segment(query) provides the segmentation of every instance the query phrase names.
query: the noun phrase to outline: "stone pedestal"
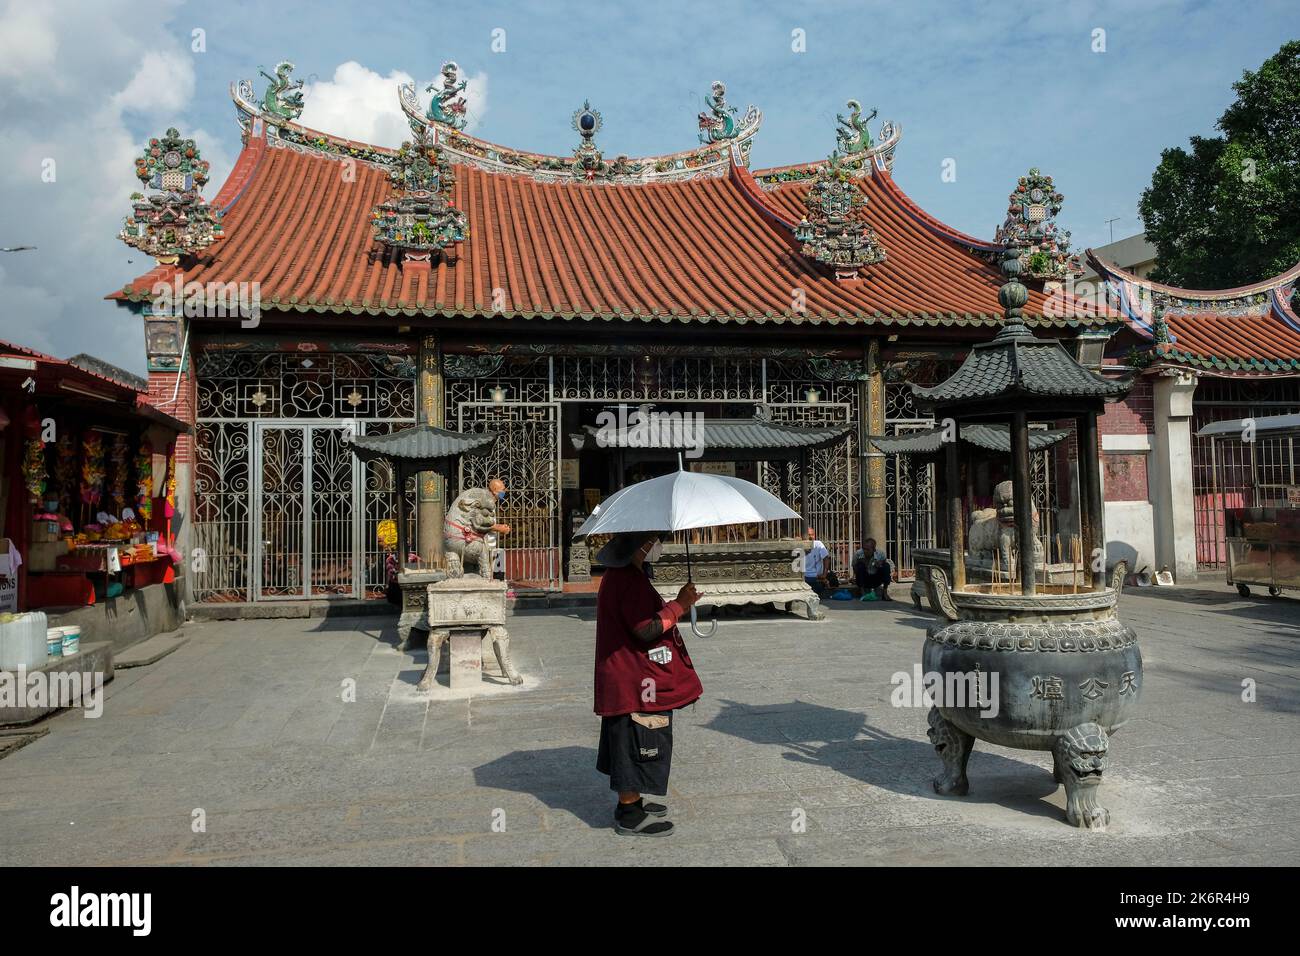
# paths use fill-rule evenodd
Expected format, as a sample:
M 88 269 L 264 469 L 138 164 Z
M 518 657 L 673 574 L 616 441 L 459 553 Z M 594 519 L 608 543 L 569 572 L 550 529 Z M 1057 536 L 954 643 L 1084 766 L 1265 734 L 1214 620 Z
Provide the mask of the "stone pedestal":
M 570 548 L 566 578 L 567 582 L 586 583 L 592 581 L 591 570 L 591 557 L 590 548 L 582 541 L 573 541 Z
M 482 642 L 490 640 L 502 673 L 513 684 L 521 684 L 523 679 L 514 666 L 509 653 L 509 635 L 504 623 L 507 583 L 474 575 L 448 578 L 427 584 L 428 665 L 417 687 L 422 691 L 429 691 L 435 683 L 443 644 L 451 641 L 451 685 L 453 689 L 471 687 L 482 677 Z
M 452 690 L 467 689 L 475 686 L 482 680 L 482 665 L 484 632 L 476 627 L 471 629 L 458 629 L 451 632 L 450 641 L 451 652 L 449 673 Z

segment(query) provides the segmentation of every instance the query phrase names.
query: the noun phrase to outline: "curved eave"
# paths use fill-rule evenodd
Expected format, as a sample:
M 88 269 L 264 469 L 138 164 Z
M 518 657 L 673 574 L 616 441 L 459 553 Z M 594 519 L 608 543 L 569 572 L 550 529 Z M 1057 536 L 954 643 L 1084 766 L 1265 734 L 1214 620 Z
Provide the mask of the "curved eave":
M 1144 285 L 1155 291 L 1177 298 L 1200 302 L 1226 300 L 1271 292 L 1296 281 L 1300 276 L 1300 262 L 1284 272 L 1256 283 L 1235 288 L 1214 290 L 1198 290 L 1167 285 L 1142 278 L 1097 255 L 1090 247 L 1085 252 L 1086 259 L 1098 274 L 1114 278 L 1125 283 Z

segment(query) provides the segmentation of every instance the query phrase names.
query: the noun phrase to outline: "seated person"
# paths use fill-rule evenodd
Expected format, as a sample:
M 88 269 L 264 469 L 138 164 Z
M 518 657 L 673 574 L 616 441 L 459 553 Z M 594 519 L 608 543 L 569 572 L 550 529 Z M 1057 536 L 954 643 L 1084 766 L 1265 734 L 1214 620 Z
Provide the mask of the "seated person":
M 875 539 L 867 538 L 861 549 L 855 552 L 853 563 L 855 582 L 863 592 L 861 601 L 889 600 L 888 587 L 891 582 L 891 568 L 887 557 L 877 546 Z
M 814 529 L 808 527 L 807 532 L 808 549 L 805 553 L 804 560 L 804 573 L 805 581 L 812 590 L 820 596 L 828 590 L 827 573 L 827 567 L 830 554 L 828 547 L 815 535 Z

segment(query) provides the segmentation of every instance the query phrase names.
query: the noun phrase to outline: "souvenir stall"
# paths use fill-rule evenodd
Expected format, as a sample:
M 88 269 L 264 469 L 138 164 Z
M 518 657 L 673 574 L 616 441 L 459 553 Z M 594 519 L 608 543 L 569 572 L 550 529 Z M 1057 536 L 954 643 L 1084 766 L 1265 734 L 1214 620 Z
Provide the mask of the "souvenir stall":
M 145 402 L 144 381 L 86 355 L 63 361 L 13 345 L 0 344 L 0 442 L 3 458 L 0 560 L 0 610 L 73 609 L 94 605 L 147 586 L 174 583 L 181 560 L 175 546 L 176 437 L 188 427 Z

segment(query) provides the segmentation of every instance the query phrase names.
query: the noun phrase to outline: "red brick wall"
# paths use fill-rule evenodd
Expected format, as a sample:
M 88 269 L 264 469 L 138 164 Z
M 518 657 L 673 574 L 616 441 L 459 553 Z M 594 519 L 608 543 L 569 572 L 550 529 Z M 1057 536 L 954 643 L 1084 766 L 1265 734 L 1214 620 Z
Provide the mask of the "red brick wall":
M 177 376 L 175 372 L 164 372 L 150 371 L 149 376 L 149 388 L 148 401 L 170 415 L 191 425 L 195 423 L 195 395 L 192 374 L 188 371 L 182 374 L 179 392 L 176 387 Z M 176 455 L 178 463 L 191 463 L 193 459 L 193 436 L 180 434 L 177 439 Z
M 1105 412 L 1098 420 L 1099 435 L 1143 435 L 1151 433 L 1154 429 L 1153 391 L 1149 380 L 1145 378 L 1139 380 L 1124 400 L 1106 406 Z

